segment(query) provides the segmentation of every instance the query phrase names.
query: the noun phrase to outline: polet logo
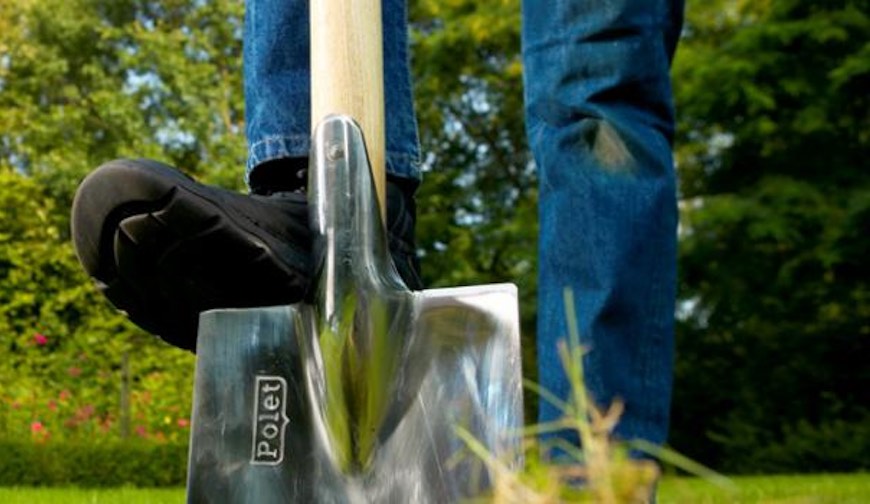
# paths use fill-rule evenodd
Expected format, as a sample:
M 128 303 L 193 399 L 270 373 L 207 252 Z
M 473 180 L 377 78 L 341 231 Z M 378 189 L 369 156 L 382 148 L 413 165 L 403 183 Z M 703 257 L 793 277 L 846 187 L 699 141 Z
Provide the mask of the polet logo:
M 252 456 L 251 463 L 258 465 L 278 465 L 284 460 L 284 442 L 286 427 L 289 422 L 286 412 L 287 394 L 287 384 L 285 378 L 278 376 L 257 376 L 255 386 L 255 401 L 254 406 Z

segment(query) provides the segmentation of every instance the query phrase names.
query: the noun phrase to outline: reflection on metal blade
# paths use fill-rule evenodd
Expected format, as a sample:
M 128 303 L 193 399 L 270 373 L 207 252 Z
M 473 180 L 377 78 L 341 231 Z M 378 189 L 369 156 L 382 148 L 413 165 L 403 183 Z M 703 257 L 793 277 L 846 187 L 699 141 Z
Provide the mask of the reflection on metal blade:
M 519 461 L 518 431 L 522 424 L 521 377 L 516 287 L 505 284 L 411 292 L 403 283 L 391 261 L 376 200 L 361 133 L 351 119 L 330 116 L 315 131 L 309 192 L 317 280 L 313 303 L 279 307 L 205 312 L 201 317 L 188 486 L 188 502 L 451 502 L 481 494 L 490 485 L 484 465 L 471 454 L 456 434 L 457 426 L 469 432 L 495 454 L 515 463 Z

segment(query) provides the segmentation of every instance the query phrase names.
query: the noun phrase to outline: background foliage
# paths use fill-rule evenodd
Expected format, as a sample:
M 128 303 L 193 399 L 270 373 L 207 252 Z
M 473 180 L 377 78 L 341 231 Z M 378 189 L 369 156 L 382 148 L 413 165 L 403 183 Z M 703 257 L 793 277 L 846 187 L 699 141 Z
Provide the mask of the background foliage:
M 854 448 L 867 449 L 870 320 L 870 269 L 870 179 L 867 174 L 870 145 L 870 110 L 867 92 L 870 87 L 870 1 L 815 2 L 788 0 L 775 2 L 723 1 L 689 4 L 687 29 L 674 70 L 679 122 L 678 157 L 682 203 L 680 256 L 682 313 L 680 318 L 673 444 L 726 470 L 806 470 L 810 468 L 868 467 Z
M 680 130 L 676 144 L 682 213 L 677 377 L 672 442 L 678 450 L 729 471 L 847 470 L 866 467 L 870 446 L 867 361 L 870 324 L 869 256 L 870 198 L 867 171 L 870 136 L 870 1 L 811 1 L 689 0 L 686 27 L 673 69 Z M 92 168 L 113 157 L 151 157 L 167 161 L 206 181 L 240 189 L 245 154 L 240 47 L 243 6 L 239 0 L 0 0 L 0 439 L 26 439 L 38 445 L 133 438 L 169 446 L 187 437 L 193 358 L 140 332 L 105 302 L 81 272 L 69 242 L 68 211 L 76 184 Z M 419 195 L 419 244 L 428 286 L 514 281 L 520 286 L 527 375 L 534 378 L 536 179 L 523 131 L 518 0 L 412 0 L 415 91 L 424 150 L 425 181 Z
M 95 444 L 79 442 L 36 444 L 29 442 L 0 440 L 0 447 L 5 455 L 0 460 L 0 487 L 39 486 L 115 487 L 124 486 L 155 487 L 178 487 L 184 485 L 187 462 L 187 445 L 176 443 L 158 443 L 139 441 L 115 441 Z

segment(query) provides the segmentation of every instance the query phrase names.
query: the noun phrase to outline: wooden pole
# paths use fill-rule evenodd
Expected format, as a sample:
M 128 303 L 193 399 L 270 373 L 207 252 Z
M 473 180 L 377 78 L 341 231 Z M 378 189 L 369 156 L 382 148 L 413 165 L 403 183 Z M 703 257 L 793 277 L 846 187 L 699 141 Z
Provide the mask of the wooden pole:
M 365 138 L 382 215 L 385 216 L 385 148 L 382 17 L 381 0 L 310 0 L 311 48 L 312 129 L 328 114 L 342 114 L 350 116 L 360 124 Z

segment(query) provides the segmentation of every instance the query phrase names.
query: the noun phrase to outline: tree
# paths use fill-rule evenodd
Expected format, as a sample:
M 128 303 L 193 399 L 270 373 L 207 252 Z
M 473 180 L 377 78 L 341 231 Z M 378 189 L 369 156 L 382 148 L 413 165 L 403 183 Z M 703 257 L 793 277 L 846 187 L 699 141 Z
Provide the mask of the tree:
M 245 156 L 241 84 L 241 1 L 55 0 L 15 2 L 0 0 L 3 22 L 0 45 L 7 56 L 0 64 L 0 168 L 13 181 L 10 196 L 28 186 L 29 201 L 52 202 L 44 223 L 21 218 L 22 210 L 3 216 L 3 222 L 51 232 L 30 240 L 10 235 L 9 249 L 31 256 L 41 246 L 59 255 L 63 269 L 42 268 L 35 259 L 10 263 L 4 278 L 27 277 L 26 283 L 5 283 L 0 301 L 11 304 L 14 291 L 44 285 L 39 297 L 29 297 L 26 314 L 6 304 L 7 322 L 17 327 L 0 337 L 27 343 L 42 313 L 56 313 L 58 299 L 67 299 L 69 319 L 50 328 L 50 358 L 67 362 L 85 347 L 102 351 L 93 364 L 112 373 L 105 385 L 89 384 L 95 395 L 107 396 L 106 409 L 117 408 L 118 382 L 124 354 L 136 348 L 133 373 L 138 391 L 153 373 L 174 372 L 177 383 L 188 384 L 183 367 L 191 363 L 179 357 L 177 367 L 162 367 L 159 356 L 178 355 L 133 327 L 107 305 L 78 269 L 68 239 L 68 210 L 76 186 L 85 174 L 106 160 L 118 157 L 150 157 L 164 160 L 199 178 L 237 189 Z M 443 7 L 436 2 L 419 2 L 414 6 L 417 92 L 419 107 L 428 174 L 421 196 L 420 241 L 429 286 L 520 280 L 527 329 L 534 318 L 534 183 L 530 160 L 523 146 L 518 30 L 519 3 L 512 0 L 486 10 L 466 1 Z M 52 373 L 27 381 L 22 366 L 34 363 L 33 347 L 21 343 L 3 377 L 21 390 L 37 389 L 75 365 L 61 364 Z M 472 43 L 479 49 L 472 53 L 465 49 Z M 9 206 L 23 205 L 19 197 Z
M 689 1 L 687 25 L 674 67 L 678 115 L 677 154 L 682 203 L 677 381 L 672 439 L 677 448 L 726 470 L 863 468 L 870 441 L 866 395 L 870 298 L 867 269 L 870 190 L 867 178 L 870 58 L 867 0 L 753 2 L 748 0 Z M 210 182 L 240 189 L 245 150 L 241 84 L 242 2 L 174 0 L 0 0 L 0 343 L 6 352 L 0 366 L 0 401 L 31 398 L 43 409 L 72 383 L 81 384 L 82 402 L 100 401 L 101 418 L 117 421 L 123 356 L 135 350 L 131 371 L 136 407 L 151 415 L 189 402 L 190 357 L 142 333 L 111 308 L 83 276 L 69 244 L 68 211 L 75 186 L 86 172 L 108 159 L 127 156 L 160 158 Z M 425 182 L 420 191 L 418 240 L 429 287 L 508 281 L 519 283 L 527 376 L 534 376 L 534 345 L 537 182 L 523 132 L 518 0 L 411 1 L 417 108 L 423 141 Z
M 518 285 L 520 294 L 525 376 L 535 377 L 534 340 L 536 309 L 537 222 L 537 180 L 533 162 L 525 141 L 520 50 L 520 6 L 518 0 L 500 0 L 483 3 L 467 0 L 448 2 L 433 0 L 417 0 L 410 3 L 413 32 L 412 53 L 417 109 L 424 159 L 424 181 L 418 199 L 418 245 L 421 250 L 424 278 L 428 286 L 453 286 L 511 281 Z M 535 397 L 528 397 L 527 411 L 532 419 Z
M 186 171 L 239 188 L 239 168 L 244 162 L 240 35 L 243 4 L 230 0 L 218 0 L 209 2 L 122 0 L 115 2 L 92 0 L 21 2 L 2 0 L 3 18 L 12 27 L 1 34 L 5 58 L 0 69 L 3 84 L 0 105 L 5 112 L 0 120 L 0 161 L 48 185 L 63 205 L 68 202 L 80 178 L 101 163 L 118 156 L 155 157 L 174 163 Z
M 35 409 L 28 415 L 45 415 L 44 406 L 76 385 L 80 402 L 95 405 L 103 421 L 118 421 L 126 413 L 118 411 L 125 355 L 134 355 L 129 368 L 138 391 L 154 389 L 184 418 L 189 412 L 191 357 L 139 331 L 112 309 L 81 272 L 69 242 L 68 211 L 77 182 L 90 170 L 111 158 L 148 156 L 168 160 L 190 173 L 236 188 L 244 158 L 241 92 L 240 30 L 243 4 L 228 0 L 204 2 L 104 1 L 90 0 L 22 2 L 0 0 L 0 48 L 0 163 L 3 243 L 0 259 L 0 341 L 7 351 L 1 368 L 4 402 L 12 404 L 28 398 Z
M 866 425 L 870 415 L 865 397 L 870 381 L 866 365 L 870 332 L 870 295 L 866 257 L 870 256 L 870 181 L 865 170 L 870 145 L 867 89 L 870 82 L 870 21 L 867 1 L 812 2 L 808 1 L 755 2 L 689 2 L 686 35 L 676 58 L 675 77 L 679 122 L 678 159 L 683 201 L 680 262 L 682 314 L 678 342 L 678 363 L 673 442 L 693 455 L 729 470 L 806 470 L 867 468 L 863 455 L 870 447 Z M 837 453 L 827 445 L 832 437 L 852 440 Z

